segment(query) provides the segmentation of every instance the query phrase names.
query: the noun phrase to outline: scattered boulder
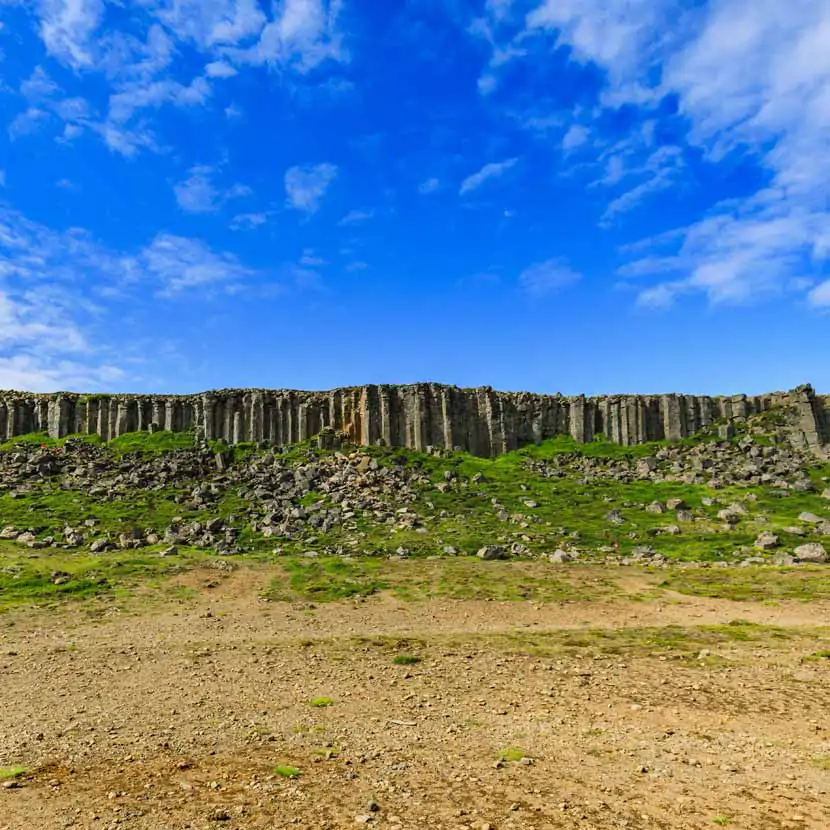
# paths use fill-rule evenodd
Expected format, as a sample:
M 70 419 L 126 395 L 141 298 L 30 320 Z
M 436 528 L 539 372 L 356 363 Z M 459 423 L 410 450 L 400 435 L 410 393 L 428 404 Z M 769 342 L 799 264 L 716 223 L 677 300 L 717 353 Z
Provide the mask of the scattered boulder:
M 477 553 L 478 558 L 487 561 L 502 559 L 508 558 L 508 554 L 505 548 L 499 545 L 486 545 L 478 550 Z
M 809 543 L 796 547 L 793 553 L 799 562 L 812 563 L 826 563 L 828 559 L 827 551 L 821 543 Z
M 757 538 L 754 545 L 757 549 L 764 550 L 770 550 L 780 546 L 780 540 L 777 535 L 769 531 L 763 531 Z

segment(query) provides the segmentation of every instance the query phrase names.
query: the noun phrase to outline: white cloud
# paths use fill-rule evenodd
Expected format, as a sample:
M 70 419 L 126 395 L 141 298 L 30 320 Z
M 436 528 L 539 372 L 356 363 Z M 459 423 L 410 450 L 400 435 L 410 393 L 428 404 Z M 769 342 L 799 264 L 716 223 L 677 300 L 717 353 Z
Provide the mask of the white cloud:
M 227 288 L 248 282 L 258 273 L 244 266 L 234 254 L 222 252 L 217 254 L 202 240 L 181 237 L 167 233 L 160 233 L 141 253 L 139 258 L 148 275 L 162 283 L 162 296 L 171 296 L 188 289 L 206 289 L 221 283 Z
M 569 153 L 585 144 L 590 136 L 590 131 L 587 127 L 577 124 L 572 124 L 562 139 L 562 148 L 565 153 Z
M 303 74 L 328 60 L 344 62 L 349 58 L 342 46 L 342 36 L 337 25 L 342 2 L 337 0 L 282 0 L 275 7 L 277 16 L 263 28 L 259 41 L 253 48 L 234 53 L 238 60 L 259 64 L 264 63 L 291 66 Z
M 189 178 L 173 187 L 179 207 L 186 212 L 198 213 L 218 210 L 217 202 L 219 198 L 219 192 L 214 188 L 210 177 L 213 172 L 213 168 L 206 166 L 191 167 Z
M 9 137 L 13 140 L 32 133 L 38 130 L 40 125 L 49 119 L 48 113 L 43 110 L 34 107 L 30 107 L 29 109 L 15 117 L 10 124 L 8 130 Z
M 808 295 L 808 300 L 811 305 L 818 308 L 825 308 L 830 309 L 830 279 L 812 289 Z
M 234 230 L 251 230 L 263 225 L 268 221 L 268 217 L 267 213 L 245 213 L 234 216 L 229 226 Z
M 496 163 L 488 163 L 477 172 L 467 177 L 462 183 L 459 191 L 460 195 L 464 195 L 476 189 L 489 179 L 500 177 L 517 163 L 518 158 L 511 158 L 502 162 Z
M 716 206 L 709 217 L 682 229 L 680 249 L 667 256 L 647 255 L 625 267 L 622 273 L 672 277 L 657 286 L 675 296 L 688 292 L 704 292 L 712 302 L 740 302 L 799 289 L 791 279 L 819 269 L 830 252 L 825 242 L 830 226 L 830 208 L 826 200 L 826 183 L 830 178 L 830 92 L 830 2 L 815 0 L 785 7 L 767 0 L 748 6 L 735 0 L 713 0 L 705 10 L 696 31 L 680 48 L 664 56 L 663 89 L 678 93 L 681 111 L 692 124 L 689 140 L 703 149 L 709 161 L 716 164 L 727 153 L 750 153 L 767 172 L 768 183 L 747 199 Z
M 39 0 L 37 10 L 40 20 L 40 35 L 48 52 L 57 59 L 77 69 L 91 66 L 95 62 L 90 50 L 94 44 L 93 37 L 100 24 L 104 14 L 104 0 Z
M 316 211 L 323 196 L 337 174 L 337 166 L 327 163 L 322 163 L 317 165 L 304 167 L 294 166 L 286 171 L 284 180 L 289 206 L 310 213 Z
M 234 67 L 227 63 L 221 61 L 217 61 L 206 64 L 205 71 L 206 77 L 217 78 L 227 78 L 232 77 L 238 74 L 238 72 Z
M 225 190 L 217 190 L 212 181 L 212 177 L 217 171 L 211 166 L 200 165 L 189 169 L 189 178 L 173 187 L 179 207 L 186 212 L 195 213 L 204 213 L 217 211 L 224 203 L 232 199 L 250 195 L 251 191 L 247 186 L 236 184 Z
M 440 187 L 440 179 L 433 177 L 426 180 L 420 184 L 418 189 L 419 193 L 426 195 L 437 191 Z
M 606 70 L 608 75 L 604 101 L 613 104 L 619 97 L 629 100 L 634 98 L 643 103 L 654 99 L 654 92 L 643 83 L 646 70 L 653 64 L 658 49 L 665 47 L 665 42 L 683 29 L 681 10 L 668 0 L 546 0 L 526 16 L 527 29 L 519 38 L 524 40 L 539 30 L 556 31 L 559 43 L 572 47 L 572 59 L 584 63 L 593 62 Z
M 234 45 L 258 35 L 267 20 L 257 0 L 145 0 L 152 13 L 181 40 L 190 41 L 204 51 L 220 45 Z
M 158 108 L 167 103 L 182 107 L 204 105 L 211 93 L 211 88 L 206 79 L 200 76 L 195 78 L 188 86 L 172 80 L 158 80 L 146 85 L 139 82 L 126 85 L 118 92 L 110 97 L 109 106 L 109 120 L 118 124 L 123 124 L 129 121 L 137 110 L 147 108 Z
M 342 226 L 357 224 L 367 221 L 373 218 L 375 214 L 374 210 L 367 210 L 353 209 L 341 219 L 338 224 Z
M 685 163 L 682 152 L 678 147 L 665 145 L 655 150 L 640 168 L 626 171 L 627 175 L 645 176 L 645 179 L 610 202 L 601 220 L 601 225 L 606 226 L 610 225 L 615 217 L 636 207 L 648 196 L 673 186 L 677 183 L 680 173 L 685 170 Z M 620 171 L 614 170 L 612 176 L 614 182 L 619 181 L 624 174 Z M 615 155 L 612 159 L 619 159 Z
M 523 290 L 533 297 L 541 297 L 555 293 L 564 288 L 581 280 L 583 276 L 571 268 L 561 259 L 556 258 L 534 264 L 523 271 L 519 278 L 519 283 Z

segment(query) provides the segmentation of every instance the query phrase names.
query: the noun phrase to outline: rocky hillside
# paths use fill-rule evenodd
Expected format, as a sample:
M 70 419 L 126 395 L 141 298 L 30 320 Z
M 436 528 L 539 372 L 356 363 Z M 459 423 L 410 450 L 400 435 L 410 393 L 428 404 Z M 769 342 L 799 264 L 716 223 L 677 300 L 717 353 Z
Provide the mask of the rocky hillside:
M 228 558 L 422 557 L 537 558 L 559 564 L 590 560 L 616 564 L 748 563 L 784 565 L 826 562 L 830 548 L 830 466 L 788 442 L 786 427 L 765 414 L 751 419 L 725 441 L 717 428 L 680 443 L 623 447 L 601 440 L 582 446 L 567 438 L 556 439 L 490 460 L 442 450 L 419 452 L 399 449 L 338 447 L 333 432 L 293 447 L 197 445 L 192 436 L 166 433 L 128 435 L 108 444 L 93 440 L 32 438 L 5 444 L 0 452 L 0 588 L 9 596 L 28 597 L 93 590 L 135 570 L 178 568 L 199 557 Z

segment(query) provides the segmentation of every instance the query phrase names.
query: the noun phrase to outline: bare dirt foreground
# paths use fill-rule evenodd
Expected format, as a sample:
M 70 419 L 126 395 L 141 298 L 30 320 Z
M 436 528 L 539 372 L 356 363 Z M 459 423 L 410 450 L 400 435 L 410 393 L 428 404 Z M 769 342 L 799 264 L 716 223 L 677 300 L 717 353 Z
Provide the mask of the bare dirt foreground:
M 259 596 L 269 577 L 262 569 L 244 567 L 224 576 L 204 570 L 177 578 L 189 593 L 62 609 L 19 610 L 0 615 L 0 764 L 7 779 L 0 787 L 0 829 L 9 830 L 68 828 L 128 828 L 132 830 L 379 827 L 514 830 L 521 828 L 830 828 L 829 606 L 827 602 L 732 602 L 650 590 L 649 575 L 620 580 L 621 593 L 591 602 L 552 603 L 437 600 L 406 602 L 386 596 L 324 604 L 265 602 Z

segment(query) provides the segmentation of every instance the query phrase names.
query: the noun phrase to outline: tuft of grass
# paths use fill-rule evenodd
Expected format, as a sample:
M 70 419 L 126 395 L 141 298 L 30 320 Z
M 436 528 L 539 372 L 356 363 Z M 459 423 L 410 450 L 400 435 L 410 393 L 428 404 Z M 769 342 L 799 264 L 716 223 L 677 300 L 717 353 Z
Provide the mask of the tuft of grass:
M 322 708 L 332 706 L 334 702 L 332 698 L 326 697 L 315 697 L 310 700 L 310 706 L 317 708 Z
M 274 773 L 279 776 L 290 779 L 294 779 L 298 777 L 302 774 L 302 770 L 294 766 L 288 765 L 279 765 L 274 768 Z
M 713 823 L 720 826 L 726 826 L 730 824 L 733 819 L 729 816 L 717 816 L 712 819 Z
M 830 772 L 830 756 L 820 756 L 812 759 L 813 766 L 822 771 L 826 771 Z
M 518 762 L 527 757 L 527 753 L 523 749 L 515 747 L 509 747 L 499 752 L 499 760 L 506 763 L 514 762 Z
M 826 660 L 830 660 L 830 650 L 820 650 L 808 655 L 804 659 L 812 661 Z
M 393 662 L 395 665 L 404 666 L 414 665 L 420 663 L 423 659 L 417 655 L 407 654 L 399 654 L 394 657 Z
M 11 766 L 7 767 L 0 767 L 0 781 L 12 780 L 24 775 L 29 771 L 27 767 L 21 766 Z

